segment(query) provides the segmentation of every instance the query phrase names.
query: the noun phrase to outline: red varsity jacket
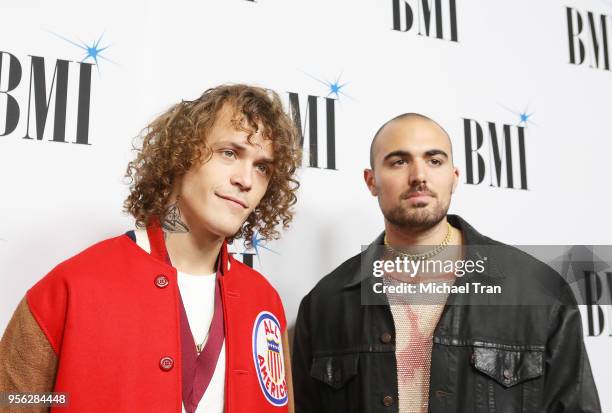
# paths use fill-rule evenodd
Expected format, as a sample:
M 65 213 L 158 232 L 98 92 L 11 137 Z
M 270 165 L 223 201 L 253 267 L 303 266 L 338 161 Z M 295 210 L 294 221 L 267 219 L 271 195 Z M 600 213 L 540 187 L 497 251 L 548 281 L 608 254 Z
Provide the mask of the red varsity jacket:
M 51 410 L 65 412 L 181 412 L 181 366 L 178 287 L 176 269 L 143 250 L 125 234 L 99 243 L 59 265 L 28 291 L 26 296 L 29 309 L 58 357 L 54 392 L 69 392 L 69 406 Z M 287 326 L 282 303 L 277 293 L 262 275 L 230 256 L 224 243 L 221 252 L 221 292 L 224 314 L 226 357 L 225 412 L 286 412 L 288 399 L 281 337 Z M 271 348 L 277 350 L 281 346 L 280 359 L 272 360 L 269 352 Z

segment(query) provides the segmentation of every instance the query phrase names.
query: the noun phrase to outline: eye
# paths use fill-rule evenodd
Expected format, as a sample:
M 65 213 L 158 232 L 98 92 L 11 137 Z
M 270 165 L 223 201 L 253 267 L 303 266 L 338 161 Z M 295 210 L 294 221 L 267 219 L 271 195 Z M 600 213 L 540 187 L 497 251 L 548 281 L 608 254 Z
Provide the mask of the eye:
M 223 155 L 229 158 L 234 158 L 236 157 L 236 153 L 232 150 L 226 149 L 227 150 L 223 150 L 222 153 Z
M 267 176 L 270 170 L 269 166 L 265 164 L 260 164 L 256 166 L 257 170 L 263 174 Z
M 403 165 L 407 163 L 404 159 L 399 159 L 397 160 L 392 162 L 393 167 L 394 166 L 399 165 L 397 166 L 402 165 Z
M 441 160 L 436 158 L 432 158 L 430 161 L 434 166 L 438 166 L 442 165 L 442 161 Z

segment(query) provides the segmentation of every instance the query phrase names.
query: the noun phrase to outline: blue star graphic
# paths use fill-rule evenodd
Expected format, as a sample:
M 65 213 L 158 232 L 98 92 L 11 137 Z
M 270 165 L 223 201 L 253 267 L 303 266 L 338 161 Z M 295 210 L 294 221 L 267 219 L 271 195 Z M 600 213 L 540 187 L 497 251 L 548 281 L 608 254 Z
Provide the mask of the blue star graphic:
M 346 97 L 351 98 L 341 90 L 349 83 L 340 83 L 340 79 L 342 75 L 341 73 L 334 82 L 327 81 L 321 80 L 311 75 L 307 74 L 311 78 L 324 85 L 328 88 L 328 92 L 327 97 L 334 95 L 335 99 L 339 100 L 341 94 Z
M 339 79 L 335 81 L 337 82 L 332 83 L 328 82 L 327 83 L 328 86 L 330 91 L 329 90 L 328 96 L 332 94 L 334 94 L 338 99 L 339 97 L 339 93 L 341 93 L 341 89 L 347 84 L 344 84 L 340 85 L 338 81 Z
M 533 112 L 529 113 L 528 108 L 527 106 L 523 111 L 516 111 L 508 108 L 503 105 L 499 105 L 503 108 L 508 111 L 514 114 L 519 117 L 519 121 L 518 125 L 521 126 L 526 126 L 526 127 L 530 124 L 536 125 L 531 119 L 532 115 L 534 114 Z
M 98 59 L 102 59 L 112 63 L 116 63 L 102 55 L 102 52 L 109 48 L 109 45 L 104 46 L 100 46 L 104 33 L 101 34 L 97 41 L 94 41 L 88 44 L 80 40 L 80 44 L 76 42 L 58 34 L 51 32 L 55 36 L 85 51 L 85 55 L 81 61 L 84 62 L 88 59 L 92 59 L 99 71 L 99 63 Z
M 265 239 L 264 238 L 259 236 L 258 232 L 254 232 L 251 238 L 251 244 L 249 249 L 254 249 L 259 263 L 261 267 L 261 264 L 259 252 L 259 248 L 262 248 L 267 250 L 276 254 L 278 254 L 279 253 L 269 248 L 264 245 Z
M 519 114 L 520 118 L 520 123 L 527 123 L 532 114 L 528 114 L 524 112 Z

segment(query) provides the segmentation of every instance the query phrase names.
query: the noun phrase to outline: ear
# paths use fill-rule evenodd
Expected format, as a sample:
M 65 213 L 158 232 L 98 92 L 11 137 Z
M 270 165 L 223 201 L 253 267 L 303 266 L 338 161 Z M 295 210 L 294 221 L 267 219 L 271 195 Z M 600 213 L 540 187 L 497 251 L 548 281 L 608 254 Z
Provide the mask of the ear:
M 363 174 L 364 180 L 370 192 L 373 196 L 378 196 L 378 192 L 376 187 L 376 183 L 374 171 L 371 169 L 365 168 Z
M 453 183 L 451 193 L 454 193 L 456 189 L 457 185 L 458 187 L 460 173 L 458 168 L 454 166 L 453 171 Z

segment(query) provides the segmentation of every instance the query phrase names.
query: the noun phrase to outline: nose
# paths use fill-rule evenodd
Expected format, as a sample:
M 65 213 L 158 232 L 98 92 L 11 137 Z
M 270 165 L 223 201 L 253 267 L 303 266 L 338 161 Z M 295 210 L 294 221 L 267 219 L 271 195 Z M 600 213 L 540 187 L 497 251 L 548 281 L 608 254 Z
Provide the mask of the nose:
M 231 184 L 239 187 L 243 191 L 247 191 L 251 189 L 253 181 L 253 167 L 246 162 L 236 162 L 236 166 L 232 173 L 230 180 Z
M 426 183 L 426 167 L 425 162 L 417 158 L 411 165 L 410 172 L 410 178 L 409 176 L 411 186 L 417 186 Z

